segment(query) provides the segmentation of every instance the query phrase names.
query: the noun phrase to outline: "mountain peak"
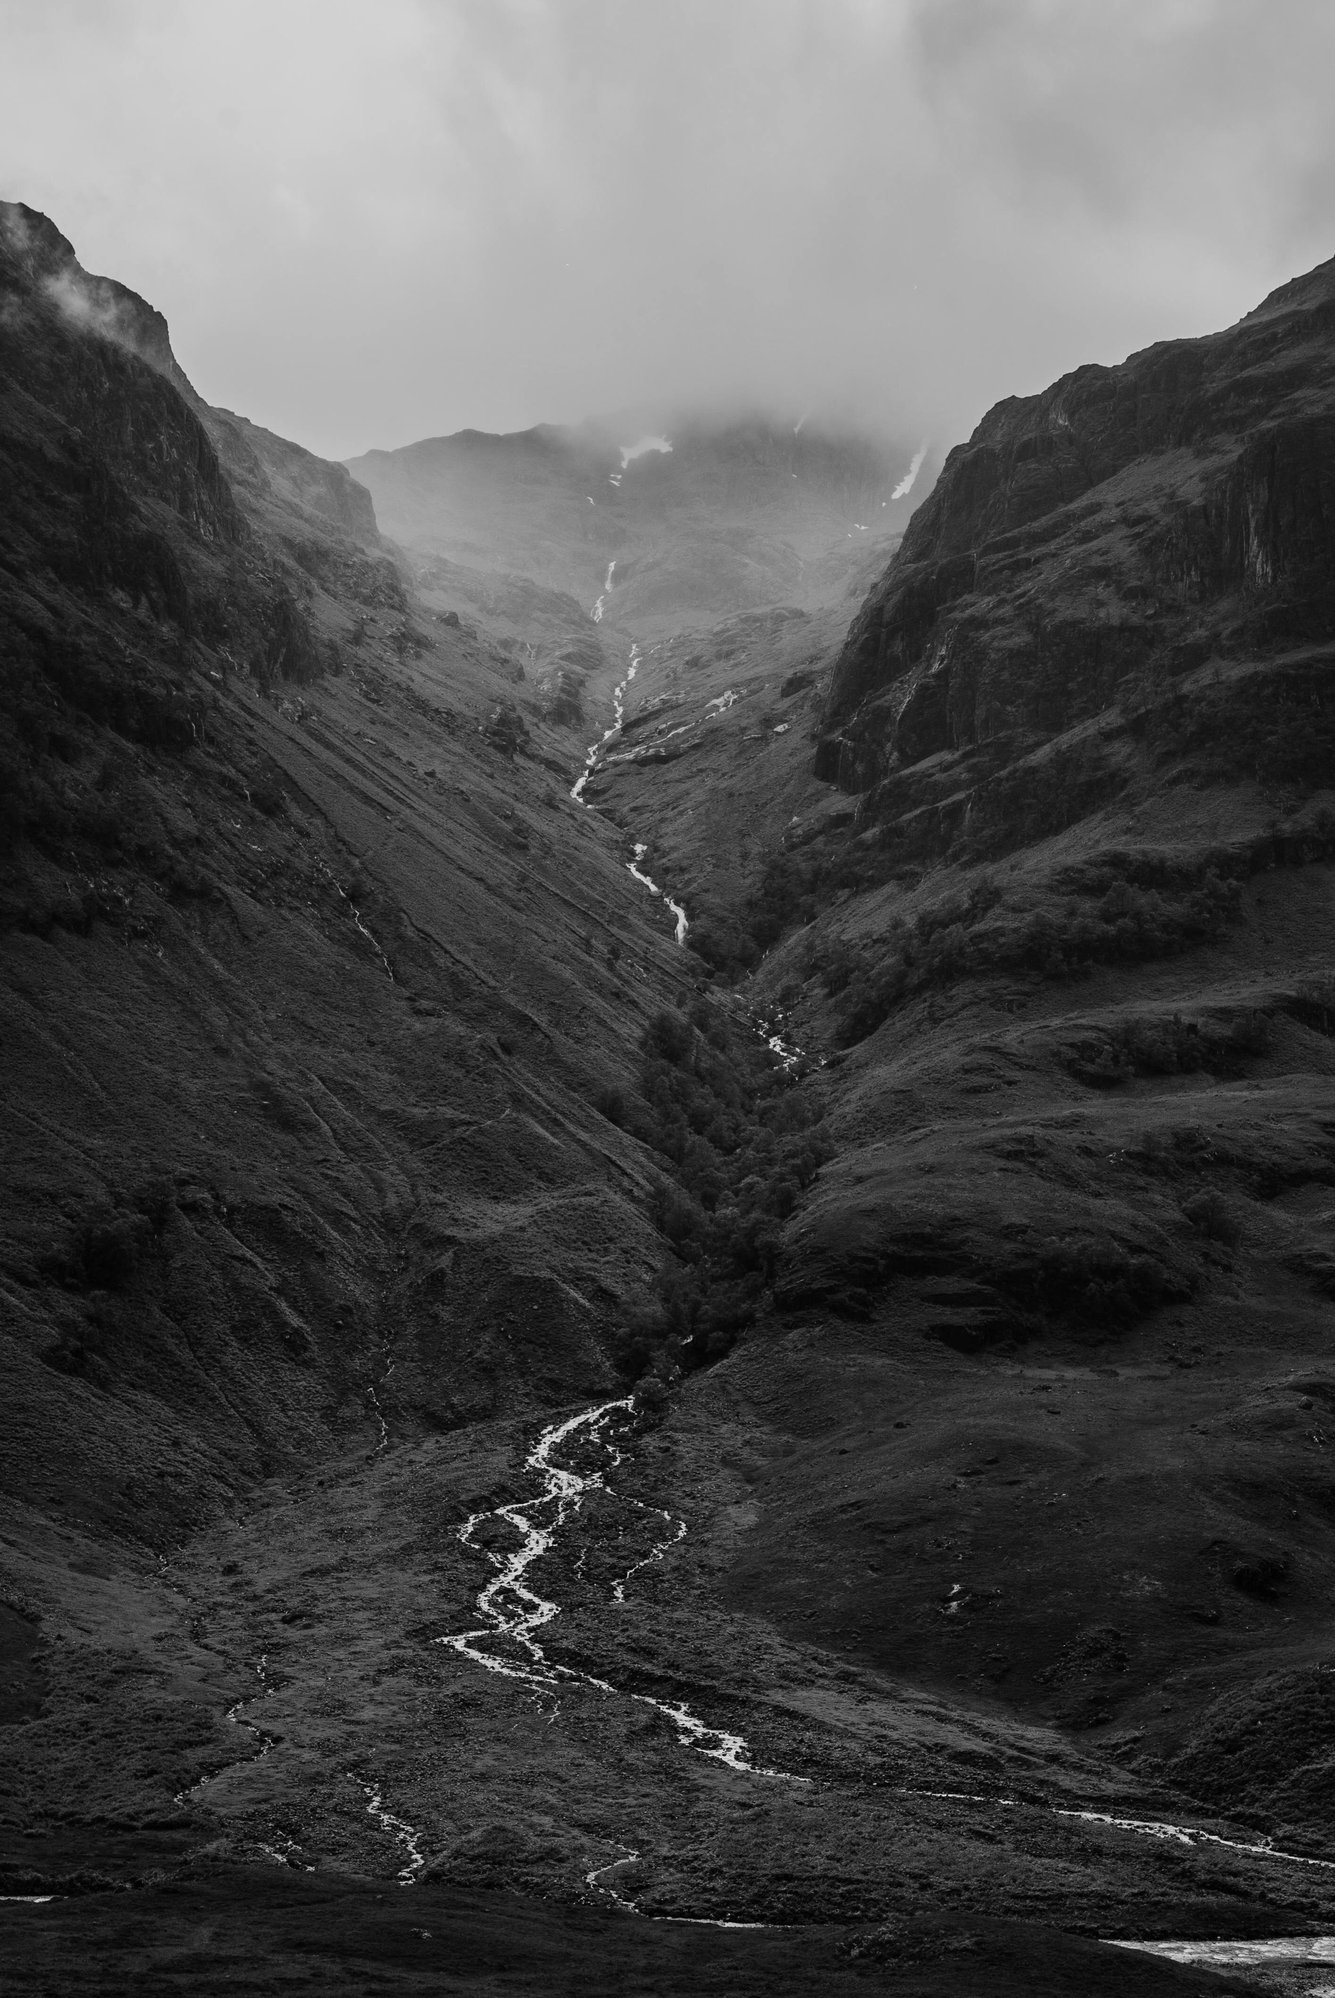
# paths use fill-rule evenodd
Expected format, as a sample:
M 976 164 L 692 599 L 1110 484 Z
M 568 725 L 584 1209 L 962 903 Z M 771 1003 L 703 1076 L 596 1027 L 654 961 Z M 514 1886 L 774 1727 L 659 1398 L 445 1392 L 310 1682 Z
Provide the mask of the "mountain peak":
M 1312 311 L 1335 303 L 1335 256 L 1296 278 L 1288 281 L 1272 292 L 1239 323 L 1244 325 L 1270 317 L 1300 311 Z
M 70 242 L 46 215 L 22 202 L 0 202 L 0 289 L 37 291 L 68 324 L 111 340 L 131 351 L 165 375 L 195 404 L 200 400 L 174 355 L 166 318 L 138 294 L 116 280 L 88 273 L 81 265 Z

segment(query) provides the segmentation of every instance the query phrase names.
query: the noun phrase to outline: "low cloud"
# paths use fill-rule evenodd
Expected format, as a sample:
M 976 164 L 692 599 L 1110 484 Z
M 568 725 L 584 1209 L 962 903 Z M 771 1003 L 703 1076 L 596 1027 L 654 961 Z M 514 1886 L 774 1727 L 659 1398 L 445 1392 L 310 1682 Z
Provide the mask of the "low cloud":
M 633 444 L 620 446 L 621 467 L 623 472 L 634 461 L 647 454 L 672 453 L 673 445 L 665 436 L 655 434 L 642 436 Z
M 890 499 L 895 500 L 907 497 L 911 492 L 927 455 L 929 445 L 925 441 L 913 455 L 908 470 L 892 491 Z
M 70 261 L 69 244 L 35 230 L 19 205 L 0 202 L 0 235 L 8 252 L 36 278 L 39 292 L 72 328 L 110 340 L 132 351 L 162 362 L 161 342 L 146 334 L 145 321 L 153 318 L 141 304 L 113 281 L 89 274 Z M 6 324 L 31 318 L 31 307 L 13 298 L 6 300 Z
M 818 418 L 861 415 L 945 446 L 1002 394 L 1032 390 L 1085 359 L 1113 360 L 1159 336 L 1203 331 L 1236 318 L 1276 283 L 1335 250 L 1335 132 L 1325 100 L 1335 52 L 1335 12 L 1322 0 L 1010 0 L 684 0 L 660 8 L 597 0 L 289 0 L 188 8 L 147 0 L 0 2 L 0 189 L 50 212 L 88 266 L 115 274 L 168 313 L 178 354 L 204 394 L 337 455 L 464 427 L 507 428 L 613 410 L 765 403 Z
M 42 292 L 70 323 L 81 330 L 90 331 L 126 346 L 135 346 L 135 339 L 124 308 L 118 301 L 97 294 L 93 287 L 76 271 L 69 270 L 43 280 Z

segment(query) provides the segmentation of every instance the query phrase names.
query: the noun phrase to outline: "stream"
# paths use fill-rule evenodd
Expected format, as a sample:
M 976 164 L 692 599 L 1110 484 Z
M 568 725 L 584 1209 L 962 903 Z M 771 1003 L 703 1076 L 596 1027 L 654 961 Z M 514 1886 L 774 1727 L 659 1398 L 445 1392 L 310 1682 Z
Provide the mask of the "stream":
M 254 1668 L 260 1683 L 258 1689 L 236 1701 L 225 1713 L 227 1723 L 250 1733 L 257 1744 L 252 1755 L 240 1759 L 245 1762 L 257 1762 L 267 1758 L 280 1739 L 243 1716 L 243 1710 L 268 1695 L 273 1690 L 269 1682 L 267 1654 L 262 1654 Z M 201 1778 L 187 1789 L 175 1794 L 174 1802 L 182 1806 L 190 1798 L 198 1796 L 229 1770 L 240 1765 L 233 1761 Z
M 811 1779 L 753 1761 L 745 1736 L 709 1724 L 687 1705 L 629 1689 L 550 1657 L 541 1637 L 563 1612 L 562 1602 L 542 1592 L 536 1571 L 549 1557 L 567 1557 L 571 1574 L 584 1581 L 588 1550 L 576 1533 L 587 1499 L 596 1494 L 639 1514 L 650 1528 L 648 1548 L 607 1585 L 607 1600 L 621 1607 L 634 1576 L 663 1559 L 689 1532 L 684 1518 L 617 1490 L 608 1480 L 623 1461 L 624 1430 L 635 1414 L 634 1393 L 589 1406 L 543 1427 L 524 1459 L 523 1470 L 534 1485 L 529 1495 L 472 1512 L 456 1532 L 464 1548 L 481 1555 L 492 1571 L 477 1594 L 475 1626 L 431 1639 L 471 1665 L 529 1688 L 557 1714 L 562 1692 L 580 1690 L 652 1710 L 671 1724 L 677 1747 L 716 1762 L 745 1778 L 806 1785 Z M 1029 1810 L 1187 1847 L 1210 1845 L 1269 1862 L 1335 1871 L 1335 1862 L 1276 1849 L 1265 1839 L 1235 1839 L 1194 1826 L 974 1793 L 903 1789 L 900 1794 L 993 1809 Z M 1113 1946 L 1142 1949 L 1185 1963 L 1335 1963 L 1335 1937 L 1249 1941 L 1143 1943 L 1106 1937 Z M 362 1791 L 367 1815 L 400 1849 L 397 1885 L 412 1888 L 427 1865 L 423 1832 L 389 1810 L 378 1785 L 351 1769 L 346 1777 Z M 642 1859 L 638 1848 L 617 1843 L 615 1857 L 587 1870 L 584 1883 L 628 1915 L 644 1913 L 613 1881 Z M 605 745 L 622 730 L 627 689 L 638 671 L 639 647 L 632 645 L 626 674 L 614 690 L 614 722 L 587 751 L 584 770 L 569 794 L 578 801 Z M 244 1716 L 244 1710 L 270 1692 L 266 1655 L 255 1666 L 260 1688 L 229 1707 L 225 1719 L 254 1737 L 253 1763 L 266 1758 L 280 1740 Z M 783 1015 L 753 1017 L 752 1024 L 788 1071 L 804 1057 L 782 1034 Z M 688 915 L 640 866 L 648 847 L 639 841 L 627 869 L 655 898 L 660 896 L 676 918 L 676 942 L 685 943 Z M 390 1434 L 378 1393 L 394 1369 L 387 1344 L 380 1381 L 365 1391 L 380 1431 L 372 1458 L 386 1451 Z M 280 1832 L 259 1849 L 279 1864 L 302 1867 L 301 1846 Z M 197 1796 L 226 1772 L 218 1769 L 176 1796 L 179 1805 Z M 593 614 L 597 622 L 612 586 L 614 561 Z M 702 1925 L 730 1928 L 769 1926 L 704 1918 Z M 662 1917 L 666 1921 L 699 1922 L 702 1918 Z
M 629 872 L 656 897 L 662 896 L 667 907 L 676 918 L 675 942 L 679 945 L 684 945 L 689 924 L 685 909 L 670 897 L 640 868 L 639 863 L 647 852 L 647 843 L 638 841 L 634 847 L 634 859 L 626 864 Z
M 969 1793 L 901 1788 L 898 1794 L 998 1808 L 1041 1811 L 1049 1815 L 1092 1824 L 1099 1824 L 1154 1840 L 1178 1844 L 1190 1848 L 1207 1844 L 1279 1863 L 1335 1871 L 1335 1860 L 1297 1854 L 1274 1847 L 1265 1836 L 1253 1841 L 1237 1840 L 1194 1826 L 1167 1821 L 1131 1819 L 1092 1809 L 1030 1803 L 1018 1798 Z
M 624 722 L 626 691 L 636 676 L 640 657 L 638 644 L 632 644 L 625 678 L 616 685 L 613 692 L 614 715 L 613 722 L 587 751 L 583 770 L 570 791 L 571 798 L 588 807 L 583 795 L 585 787 L 606 744 L 620 733 Z M 676 920 L 675 941 L 684 946 L 689 925 L 685 909 L 665 893 L 638 865 L 647 851 L 647 845 L 641 841 L 634 846 L 634 858 L 626 864 L 628 871 L 656 897 L 661 897 Z M 610 591 L 615 562 L 611 562 L 608 569 L 604 596 L 599 598 L 593 612 L 594 621 L 601 621 L 606 591 Z
M 602 1678 L 550 1660 L 537 1634 L 561 1614 L 561 1604 L 533 1587 L 530 1570 L 559 1544 L 564 1529 L 577 1518 L 588 1495 L 598 1491 L 662 1522 L 662 1535 L 610 1585 L 610 1600 L 623 1605 L 631 1576 L 661 1559 L 688 1532 L 684 1519 L 614 1491 L 604 1474 L 620 1465 L 623 1456 L 612 1434 L 618 1419 L 633 1416 L 634 1396 L 630 1395 L 583 1410 L 543 1430 L 525 1459 L 524 1469 L 540 1481 L 534 1496 L 471 1514 L 457 1533 L 464 1546 L 482 1552 L 495 1571 L 479 1593 L 476 1606 L 484 1621 L 475 1629 L 434 1639 L 486 1670 L 551 1694 L 575 1684 L 650 1708 L 670 1720 L 680 1744 L 743 1775 L 789 1781 L 805 1780 L 751 1761 L 745 1737 L 705 1723 L 686 1705 L 619 1688 Z M 582 1472 L 557 1461 L 555 1452 L 576 1442 L 597 1447 L 605 1462 Z M 478 1530 L 486 1521 L 500 1521 L 521 1539 L 507 1555 L 479 1543 Z
M 541 1696 L 557 1696 L 563 1688 L 582 1687 L 654 1710 L 672 1723 L 679 1746 L 724 1764 L 740 1775 L 803 1784 L 811 1779 L 753 1762 L 744 1736 L 710 1726 L 682 1702 L 673 1703 L 613 1685 L 606 1679 L 549 1658 L 538 1635 L 562 1614 L 562 1603 L 542 1593 L 533 1570 L 549 1555 L 567 1553 L 586 1500 L 596 1492 L 660 1521 L 649 1552 L 630 1564 L 610 1586 L 610 1600 L 626 1603 L 626 1586 L 636 1572 L 658 1561 L 688 1533 L 684 1519 L 617 1491 L 607 1480 L 623 1460 L 616 1427 L 634 1415 L 634 1395 L 591 1406 L 542 1429 L 523 1465 L 538 1487 L 531 1496 L 470 1514 L 457 1533 L 463 1545 L 481 1552 L 493 1570 L 476 1599 L 481 1621 L 472 1629 L 434 1639 L 483 1669 L 530 1686 Z M 1335 1870 L 1335 1862 L 1275 1849 L 1265 1840 L 1234 1839 L 1196 1826 L 1123 1817 L 1095 1809 L 1027 1803 L 1015 1797 L 905 1789 L 900 1794 L 985 1807 L 1033 1811 L 1188 1847 L 1213 1846 L 1279 1864 Z M 613 1881 L 642 1857 L 637 1849 L 622 1844 L 616 1857 L 586 1872 L 586 1884 L 629 1914 L 642 1911 Z M 500 1522 L 519 1543 L 505 1553 L 481 1542 L 478 1534 L 487 1522 Z M 1308 1948 L 1312 1939 L 1291 1939 L 1268 1946 L 1275 1956 Z M 600 1461 L 583 1470 L 563 1460 L 580 1448 L 586 1461 L 592 1445 Z M 1165 1952 L 1210 1947 L 1182 1943 L 1163 1946 Z M 411 1884 L 416 1874 L 407 1866 L 398 1874 L 402 1884 Z M 582 1575 L 586 1550 L 580 1550 L 572 1571 Z M 766 1925 L 713 1922 L 713 1926 L 745 1927 Z
M 606 743 L 620 733 L 624 719 L 626 690 L 636 676 L 639 662 L 639 646 L 632 643 L 625 677 L 615 686 L 613 694 L 614 716 L 613 722 L 603 733 L 599 740 L 590 746 L 586 754 L 584 770 L 570 790 L 569 796 L 578 802 L 585 803 L 583 796 L 585 786 Z
M 607 598 L 612 593 L 614 572 L 616 567 L 615 559 L 609 562 L 602 592 L 596 601 L 592 609 L 591 615 L 594 622 L 601 622 L 604 615 Z

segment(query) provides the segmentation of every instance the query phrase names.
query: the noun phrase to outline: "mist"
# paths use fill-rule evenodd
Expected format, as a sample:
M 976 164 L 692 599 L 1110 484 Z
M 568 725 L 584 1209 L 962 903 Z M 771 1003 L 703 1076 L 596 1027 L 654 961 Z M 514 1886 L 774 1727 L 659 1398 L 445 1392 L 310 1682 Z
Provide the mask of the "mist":
M 1275 285 L 1335 251 L 1335 129 L 1328 112 L 1335 16 L 1318 0 L 1124 0 L 1115 8 L 1073 0 L 577 0 L 230 0 L 227 6 L 165 0 L 0 0 L 0 193 L 50 213 L 90 270 L 115 275 L 167 314 L 177 355 L 203 395 L 333 457 L 464 428 L 511 429 L 608 411 L 759 406 L 873 423 L 945 448 L 1002 395 L 1031 391 L 1084 360 L 1114 361 L 1157 338 L 1204 332 L 1237 319 Z

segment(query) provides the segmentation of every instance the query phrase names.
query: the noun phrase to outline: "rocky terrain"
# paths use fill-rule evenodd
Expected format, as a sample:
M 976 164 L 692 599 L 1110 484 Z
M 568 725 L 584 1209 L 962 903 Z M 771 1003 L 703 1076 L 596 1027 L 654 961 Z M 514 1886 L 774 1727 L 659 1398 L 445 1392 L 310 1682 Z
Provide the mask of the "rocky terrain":
M 15 203 L 0 208 L 0 981 L 6 1141 L 1 1156 L 0 1965 L 18 1991 L 1312 1991 L 1335 1918 L 1331 1770 L 1333 983 L 1329 755 L 1333 267 L 1291 285 L 1226 335 L 1163 347 L 991 412 L 905 529 L 907 456 L 774 426 L 680 426 L 637 456 L 598 429 L 438 441 L 336 467 L 198 398 L 149 305 L 82 268 L 52 222 Z M 1116 1949 L 1226 1937 L 1231 1955 Z

